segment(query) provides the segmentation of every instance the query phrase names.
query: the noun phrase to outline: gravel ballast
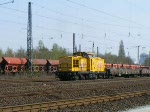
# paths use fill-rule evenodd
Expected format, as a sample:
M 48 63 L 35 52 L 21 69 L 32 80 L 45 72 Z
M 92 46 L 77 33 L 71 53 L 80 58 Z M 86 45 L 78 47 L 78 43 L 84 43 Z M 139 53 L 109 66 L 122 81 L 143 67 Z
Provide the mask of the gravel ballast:
M 11 106 L 27 104 L 46 102 L 62 100 L 81 98 L 96 96 L 107 95 L 115 95 L 119 93 L 147 90 L 150 89 L 150 78 L 116 78 L 114 79 L 106 79 L 92 80 L 74 81 L 70 81 L 46 80 L 16 80 L 0 80 L 0 105 L 2 107 L 7 106 Z M 93 111 L 103 111 L 110 112 L 114 111 L 123 110 L 137 106 L 148 104 L 150 103 L 150 96 L 148 95 L 144 95 L 146 96 L 137 97 L 124 100 L 117 101 L 107 102 L 102 103 L 76 107 L 63 109 L 59 110 L 60 111 L 84 111 L 88 112 Z M 2 96 L 7 96 L 5 97 L 1 97 Z M 39 94 L 36 93 L 41 93 Z

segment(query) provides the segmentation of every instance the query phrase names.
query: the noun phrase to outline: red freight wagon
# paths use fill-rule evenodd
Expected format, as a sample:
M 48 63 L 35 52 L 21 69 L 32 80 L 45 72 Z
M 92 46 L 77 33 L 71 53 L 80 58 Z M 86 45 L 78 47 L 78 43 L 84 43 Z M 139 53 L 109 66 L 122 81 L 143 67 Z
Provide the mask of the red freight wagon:
M 1 66 L 2 58 L 0 58 L 0 74 L 2 71 Z
M 34 59 L 32 60 L 33 68 L 32 67 L 33 71 L 37 72 L 44 71 L 45 71 L 46 67 L 47 60 L 45 59 Z
M 48 69 L 47 73 L 50 73 L 48 72 L 53 73 L 57 72 L 59 63 L 59 60 L 47 60 L 48 64 L 47 62 L 48 67 L 47 71 Z
M 105 68 L 111 68 L 112 66 L 112 64 L 105 63 Z
M 24 71 L 25 67 L 25 66 L 27 62 L 26 58 L 21 58 L 7 57 L 2 57 L 1 68 L 4 73 L 10 73 L 8 72 L 13 73 Z

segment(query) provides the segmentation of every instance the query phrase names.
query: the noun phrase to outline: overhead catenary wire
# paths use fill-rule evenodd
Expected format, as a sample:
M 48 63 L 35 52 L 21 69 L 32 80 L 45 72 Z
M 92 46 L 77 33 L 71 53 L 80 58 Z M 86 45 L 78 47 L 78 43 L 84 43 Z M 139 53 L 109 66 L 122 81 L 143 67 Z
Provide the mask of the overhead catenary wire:
M 69 32 L 60 30 L 47 28 L 40 26 L 34 26 L 34 27 L 46 29 L 51 30 L 57 31 L 60 32 L 71 33 L 73 32 Z M 83 34 L 85 35 L 83 36 L 90 37 L 94 37 L 98 38 L 98 36 L 91 36 Z M 21 12 L 26 13 L 28 12 L 25 11 L 21 11 Z M 13 9 L 15 10 L 20 12 L 20 11 L 21 10 Z M 111 41 L 113 40 L 109 39 L 107 40 Z M 77 33 L 79 34 L 77 35 L 83 35 L 81 34 Z M 124 36 L 126 36 L 125 34 Z M 114 41 L 116 41 L 115 39 Z M 41 16 L 41 15 L 40 14 L 40 16 Z M 8 22 L 8 21 L 7 20 L 7 22 Z
M 83 18 L 77 17 L 75 16 L 62 13 L 55 10 L 50 9 L 46 7 L 42 6 L 38 4 L 34 4 L 36 3 L 32 4 L 35 5 L 50 11 L 56 13 L 57 13 L 64 16 L 70 17 L 84 21 L 90 22 L 98 24 L 108 25 L 112 26 L 121 27 L 130 28 L 134 28 L 142 30 L 144 29 L 149 30 L 150 28 L 146 28 L 133 26 L 124 26 L 115 24 L 103 23 L 96 21 L 90 20 Z M 110 32 L 116 34 L 123 36 L 130 37 L 135 37 L 133 36 L 132 36 L 130 31 L 129 30 L 129 34 L 121 34 L 117 32 Z M 90 29 L 94 29 L 98 30 L 100 29 L 90 26 L 84 26 L 90 28 Z M 82 24 L 78 24 L 76 21 L 76 23 L 65 21 L 66 22 L 77 25 L 81 25 Z M 107 34 L 106 32 L 104 37 L 106 37 L 106 33 Z M 105 32 L 105 30 L 101 29 L 102 30 Z
M 0 4 L 1 5 L 9 4 L 10 3 L 14 3 L 14 0 L 11 1 L 3 3 Z
M 69 32 L 61 30 L 48 28 L 41 26 L 33 25 L 33 27 L 42 29 L 51 30 L 59 32 L 62 32 L 72 34 L 72 32 Z M 2 22 L 12 23 L 15 24 L 22 25 L 26 26 L 28 24 L 23 23 L 10 21 L 4 20 L 0 20 Z M 89 37 L 96 38 L 100 38 L 96 36 L 84 35 L 86 38 Z M 107 39 L 105 40 L 112 41 L 116 42 L 116 40 L 111 39 Z M 82 36 L 82 34 L 76 33 L 76 35 L 78 35 Z
M 14 11 L 18 11 L 18 12 L 27 13 L 26 11 L 18 10 L 18 9 L 7 8 L 7 9 L 14 10 Z M 43 15 L 33 14 L 40 17 L 43 17 L 48 19 L 49 17 L 46 16 L 43 16 Z M 118 34 L 122 36 L 128 36 L 128 35 L 120 34 L 115 32 L 111 32 L 112 33 Z M 71 24 L 76 24 L 72 22 L 64 21 L 64 22 L 71 23 Z M 84 34 L 84 36 L 87 36 L 87 37 L 94 37 L 94 36 L 89 36 Z M 50 30 L 53 30 L 56 31 L 56 30 L 58 31 L 57 29 L 50 29 Z M 61 21 L 62 20 L 56 19 L 57 21 Z M 60 32 L 65 32 L 65 31 L 61 31 L 59 30 Z M 90 28 L 92 28 L 92 26 L 89 26 Z M 39 26 L 36 26 L 36 27 L 39 27 Z M 44 29 L 47 29 L 47 28 L 44 28 Z M 93 28 L 93 29 L 96 29 L 96 28 Z M 72 32 L 69 32 L 69 33 L 72 33 Z M 82 35 L 82 34 L 79 34 L 79 35 Z M 4 8 L 4 7 L 3 7 Z M 5 8 L 6 8 L 6 7 Z M 54 19 L 54 18 L 53 18 Z M 63 20 L 62 21 L 63 21 Z M 87 26 L 86 26 L 87 27 Z M 42 28 L 43 28 L 43 27 Z M 97 29 L 98 30 L 98 29 Z M 104 30 L 103 30 L 104 31 Z M 132 36 L 133 37 L 133 36 Z M 110 40 L 110 39 L 109 40 Z
M 69 32 L 61 30 L 56 29 L 48 28 L 41 26 L 33 25 L 33 27 L 43 29 L 55 31 L 58 32 L 59 32 L 63 33 L 61 32 L 65 33 L 72 34 L 72 32 Z M 4 20 L 0 20 L 2 22 L 12 23 L 15 24 L 22 25 L 26 26 L 28 24 L 23 23 L 10 21 Z M 96 38 L 100 38 L 97 36 L 87 35 L 83 35 L 87 38 L 89 37 Z M 113 42 L 116 42 L 116 40 L 110 39 L 105 39 L 105 40 Z M 82 36 L 82 34 L 78 33 L 75 34 L 81 36 Z M 132 43 L 127 43 L 132 45 L 134 44 Z M 118 40 L 118 44 L 119 42 L 121 40 Z
M 140 26 L 142 26 L 146 28 L 150 28 L 150 26 L 147 26 L 142 24 L 129 19 L 118 16 L 115 15 L 107 12 L 105 11 L 100 10 L 95 8 L 90 7 L 86 5 L 75 2 L 71 0 L 65 0 L 71 3 L 76 5 L 81 6 L 94 11 L 100 13 L 104 14 L 111 17 L 116 18 L 120 20 L 126 21 L 136 24 Z
M 101 23 L 97 21 L 90 20 L 83 18 L 81 18 L 76 16 L 65 14 L 61 12 L 54 10 L 48 8 L 41 5 L 37 4 L 34 3 L 35 6 L 38 6 L 42 8 L 43 10 L 43 8 L 47 10 L 61 15 L 74 18 L 80 20 L 90 22 L 99 24 L 108 25 L 120 27 L 132 28 L 136 28 L 141 30 L 145 29 L 149 30 L 149 28 L 138 27 L 134 26 L 125 26 L 113 24 L 105 23 Z M 132 35 L 131 34 L 130 30 L 129 33 L 126 35 L 121 34 L 114 32 L 110 32 L 113 33 L 118 34 L 122 36 L 129 37 L 136 37 Z M 108 33 L 103 33 L 105 34 L 104 37 L 105 38 L 106 38 L 106 34 Z M 94 28 L 95 29 L 94 27 L 90 26 L 88 27 L 90 28 Z M 83 38 L 83 33 L 82 36 Z M 104 29 L 103 31 L 105 31 Z
M 116 24 L 104 23 L 96 21 L 90 20 L 83 18 L 81 18 L 74 16 L 63 14 L 63 13 L 52 10 L 48 9 L 51 11 L 59 14 L 62 15 L 69 17 L 75 18 L 83 21 L 90 22 L 103 25 L 107 25 L 117 27 L 122 27 L 127 28 L 131 27 L 129 28 L 142 29 L 148 29 L 146 30 L 150 29 L 150 28 L 147 28 L 134 26 L 130 27 L 132 26 L 120 25 Z M 50 17 L 48 16 L 41 15 L 34 13 L 33 14 L 33 15 L 45 18 L 50 19 L 56 20 L 59 21 L 68 23 L 72 24 L 81 25 L 77 22 L 72 22 L 59 19 Z M 25 11 L 16 9 L 12 8 L 11 8 L 0 6 L 0 8 L 4 8 L 9 10 L 18 11 L 16 12 L 28 13 Z
M 41 26 L 34 25 L 33 27 L 43 29 L 50 30 L 58 32 L 60 32 L 63 33 L 61 32 L 72 34 L 72 32 L 68 32 L 61 30 L 56 29 L 48 28 Z M 2 22 L 6 22 L 15 24 L 24 25 L 26 26 L 28 24 L 16 22 L 3 20 L 0 20 Z M 86 38 L 87 39 L 88 37 L 92 38 L 90 37 L 95 38 L 99 38 L 99 36 L 85 35 L 84 35 Z M 113 42 L 116 42 L 116 40 L 112 39 L 105 39 L 105 40 Z M 75 34 L 82 36 L 82 34 L 78 33 Z M 132 43 L 127 43 L 132 45 L 134 44 Z M 120 41 L 118 40 L 117 40 L 118 42 Z
M 61 12 L 54 10 L 48 8 L 34 3 L 33 5 L 38 6 L 52 12 L 63 16 L 69 17 L 83 21 L 94 23 L 104 25 L 106 25 L 118 27 L 122 27 L 129 28 L 130 27 L 130 28 L 143 29 L 149 29 L 147 28 L 139 27 L 135 26 L 131 26 L 133 27 L 129 26 L 116 24 L 105 23 L 93 20 L 82 18 L 72 15 L 65 14 Z
M 95 29 L 99 31 L 100 30 L 105 31 L 105 30 L 93 27 L 93 26 L 86 25 L 82 25 L 76 22 L 74 22 L 66 21 L 54 18 L 50 17 L 37 14 L 33 13 L 33 15 L 44 18 L 49 19 L 50 19 L 58 21 L 67 23 L 76 25 L 83 26 L 87 28 L 87 27 L 91 29 L 94 29 L 95 31 Z M 28 12 L 16 9 L 4 7 L 1 8 L 4 8 L 15 11 L 23 13 L 27 13 Z M 124 36 L 125 36 L 127 35 L 116 33 L 118 32 L 110 32 L 112 33 Z
M 58 21 L 67 23 L 81 26 L 82 25 L 77 22 L 72 22 L 59 19 L 54 18 L 47 16 L 41 15 L 34 13 L 33 14 L 33 15 L 44 18 L 49 19 L 55 20 Z M 28 13 L 26 11 L 15 9 L 14 8 L 2 7 L 0 6 L 2 8 L 3 8 L 15 11 L 23 13 Z M 84 27 L 88 27 L 88 28 L 92 29 L 96 30 L 95 29 L 99 31 L 100 30 L 104 31 L 105 33 L 106 30 L 93 27 L 94 26 L 83 25 Z M 119 32 L 116 32 L 112 31 L 114 32 L 109 32 L 112 33 L 117 34 L 123 36 L 128 36 L 128 35 L 117 33 Z

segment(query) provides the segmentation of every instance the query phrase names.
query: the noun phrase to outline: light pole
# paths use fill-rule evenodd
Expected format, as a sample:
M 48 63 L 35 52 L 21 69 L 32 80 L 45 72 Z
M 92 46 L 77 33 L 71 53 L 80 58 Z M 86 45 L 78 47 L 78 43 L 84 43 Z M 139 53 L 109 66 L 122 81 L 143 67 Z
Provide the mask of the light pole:
M 130 57 L 129 52 L 129 48 L 127 48 L 127 53 L 129 58 Z
M 129 58 L 130 60 L 129 48 L 127 48 L 127 52 L 128 54 L 127 59 L 129 65 L 130 63 Z
M 50 39 L 50 41 L 54 38 L 52 37 L 48 39 Z M 53 50 L 53 45 L 52 48 Z
M 92 47 L 92 53 L 94 53 L 94 41 L 87 41 L 89 42 L 93 42 Z
M 99 55 L 99 50 L 97 46 L 97 58 Z
M 150 66 L 150 50 L 149 52 L 149 68 Z

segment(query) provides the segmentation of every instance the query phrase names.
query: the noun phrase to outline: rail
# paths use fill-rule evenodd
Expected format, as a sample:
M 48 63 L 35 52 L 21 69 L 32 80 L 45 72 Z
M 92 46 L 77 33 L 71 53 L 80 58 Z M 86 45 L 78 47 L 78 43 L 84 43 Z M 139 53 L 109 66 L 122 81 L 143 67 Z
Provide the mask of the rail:
M 0 110 L 0 112 L 17 112 L 15 111 L 20 112 L 22 111 L 27 112 L 35 112 L 51 110 L 64 108 L 78 106 L 91 104 L 105 102 L 119 100 L 130 98 L 134 97 L 141 96 L 148 94 L 148 95 L 150 94 L 150 90 L 144 90 L 142 91 L 138 91 L 122 93 L 116 95 L 104 96 L 97 96 L 82 98 L 66 100 L 55 101 L 49 102 L 40 103 L 30 104 L 14 106 L 1 107 Z

